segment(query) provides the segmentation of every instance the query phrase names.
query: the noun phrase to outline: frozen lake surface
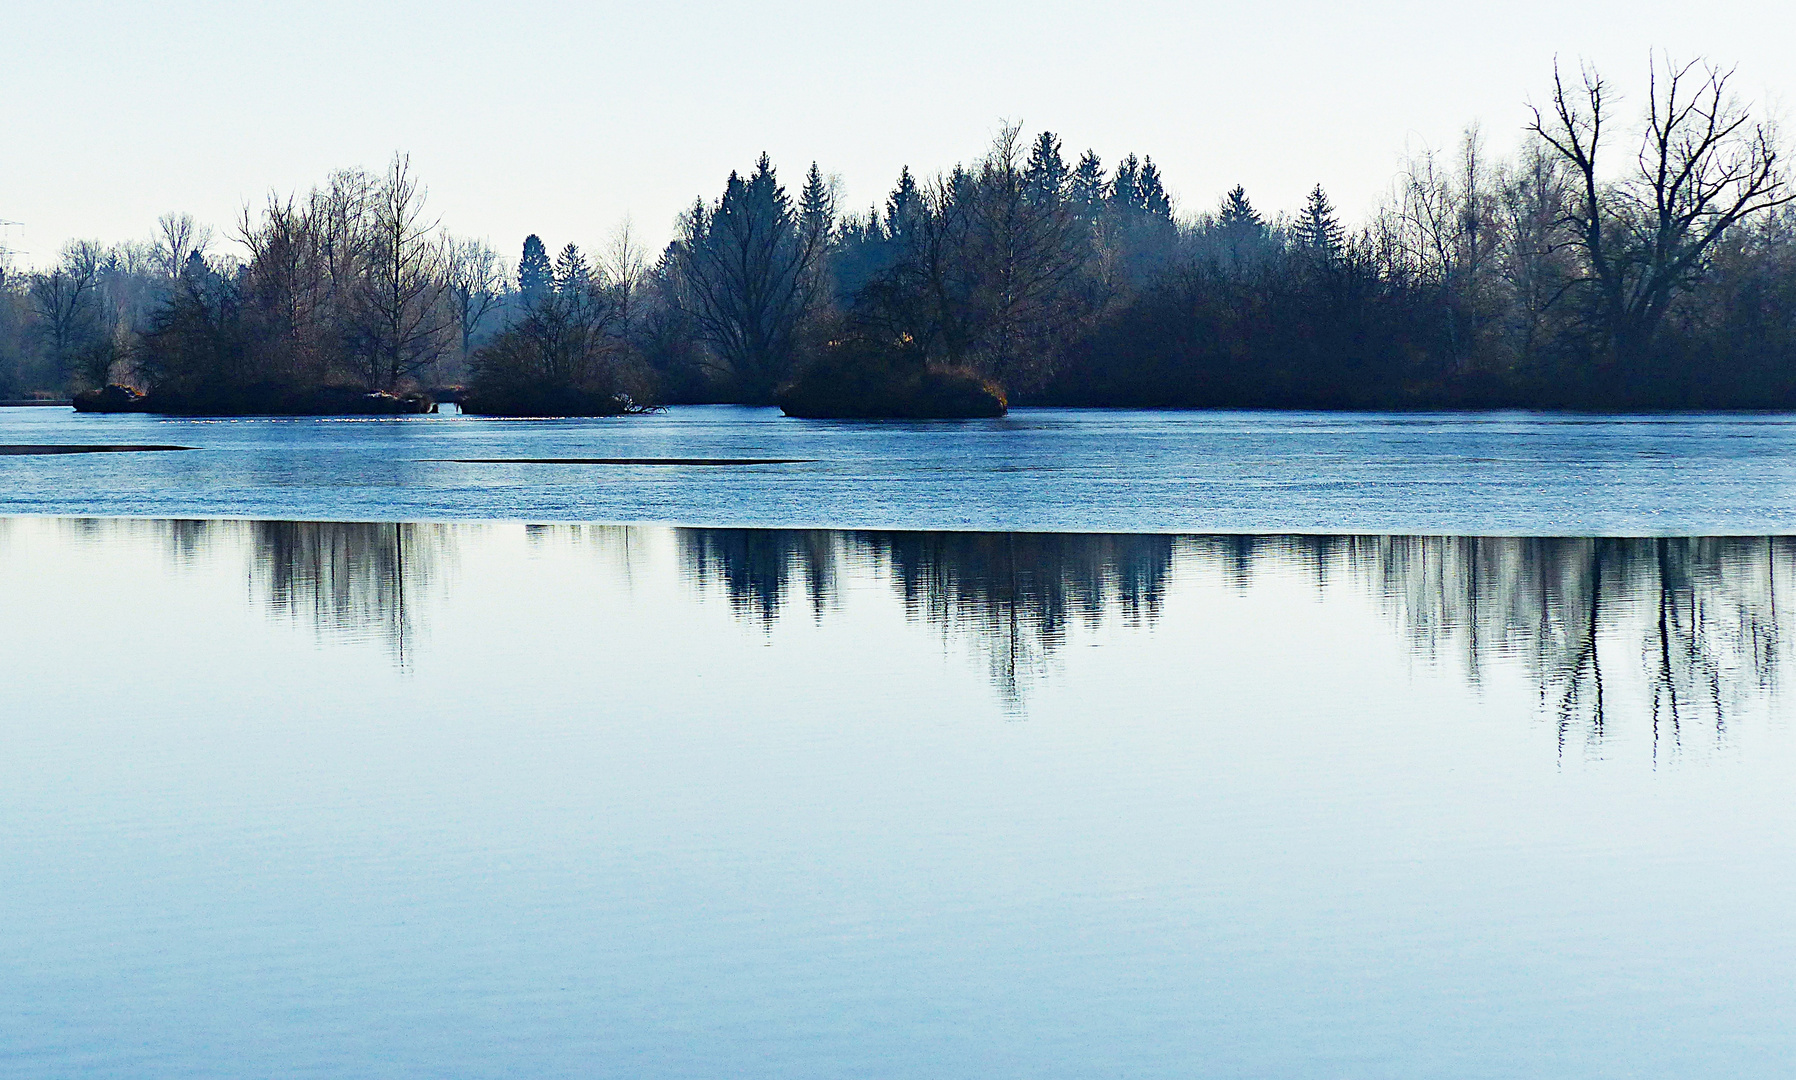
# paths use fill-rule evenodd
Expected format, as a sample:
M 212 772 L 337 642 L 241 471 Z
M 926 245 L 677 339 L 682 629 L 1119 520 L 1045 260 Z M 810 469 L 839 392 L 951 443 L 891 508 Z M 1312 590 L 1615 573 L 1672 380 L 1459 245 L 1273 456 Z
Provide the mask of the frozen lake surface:
M 1554 535 L 1699 535 L 1784 533 L 1796 526 L 1796 418 L 1788 415 L 1615 417 L 1508 414 L 1193 413 L 1023 410 L 996 421 L 900 424 L 799 421 L 766 409 L 686 407 L 651 416 L 593 420 L 503 421 L 448 416 L 367 420 L 265 419 L 195 421 L 137 416 L 85 416 L 53 408 L 0 408 L 0 444 L 175 444 L 198 448 L 182 453 L 0 456 L 0 513 L 363 520 L 481 520 L 655 522 L 726 526 L 1145 532 L 1257 532 Z M 801 458 L 800 463 L 728 467 L 571 464 L 461 464 L 443 458 Z
M 758 409 L 705 407 L 614 420 L 181 420 L 0 408 L 0 1075 L 28 1077 L 710 1078 L 1265 1077 L 1783 1077 L 1795 1056 L 1796 734 L 1788 695 L 1796 630 L 1796 418 L 1020 411 L 1001 421 L 927 424 L 804 423 Z M 76 446 L 194 446 L 177 452 L 16 453 Z M 665 459 L 801 459 L 752 465 L 597 463 Z
M 1796 1056 L 1796 805 L 1789 701 L 1796 541 L 1780 538 L 1599 540 L 1357 536 L 1033 535 L 16 517 L 0 519 L 0 1073 L 10 1077 L 712 1078 L 1265 1077 L 1785 1077 Z M 372 429 L 390 442 L 455 439 L 479 428 L 418 423 Z M 446 491 L 422 482 L 390 497 Z

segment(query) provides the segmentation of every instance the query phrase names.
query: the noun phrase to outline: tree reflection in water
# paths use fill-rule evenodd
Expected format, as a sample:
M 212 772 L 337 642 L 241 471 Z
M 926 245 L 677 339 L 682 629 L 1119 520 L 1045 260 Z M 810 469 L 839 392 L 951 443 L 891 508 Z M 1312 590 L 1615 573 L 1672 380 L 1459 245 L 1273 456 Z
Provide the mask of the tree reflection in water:
M 1497 665 L 1521 671 L 1558 730 L 1561 753 L 1577 741 L 1598 753 L 1617 722 L 1649 722 L 1655 759 L 1701 740 L 1718 744 L 1742 710 L 1773 701 L 1786 655 L 1777 590 L 1796 573 L 1796 538 L 1540 538 L 1095 535 L 679 529 L 674 546 L 683 577 L 726 595 L 736 616 L 767 629 L 801 596 L 809 617 L 821 620 L 839 603 L 848 576 L 883 583 L 912 620 L 972 649 L 1007 702 L 1020 705 L 1031 683 L 1047 675 L 1073 626 L 1152 626 L 1161 615 L 1174 572 L 1245 593 L 1267 579 L 1308 583 L 1325 599 L 1349 592 L 1372 600 L 1416 659 L 1452 667 L 1478 689 Z M 404 667 L 412 651 L 421 594 L 439 587 L 474 525 L 90 519 L 65 521 L 58 527 L 79 539 L 151 538 L 179 565 L 233 551 L 245 559 L 252 598 L 268 609 L 333 636 L 380 640 Z M 605 555 L 604 577 L 628 588 L 657 530 L 599 526 L 531 526 L 526 534 L 548 573 L 557 572 L 559 547 Z
M 833 603 L 844 566 L 863 568 L 890 579 L 909 617 L 933 627 L 949 638 L 969 640 L 985 660 L 994 684 L 1009 702 L 1020 703 L 1027 680 L 1046 671 L 1073 618 L 1095 627 L 1112 612 L 1133 625 L 1152 621 L 1162 602 L 1176 540 L 1170 536 L 745 530 L 682 529 L 679 544 L 685 572 L 699 583 L 721 587 L 738 614 L 770 626 L 793 590 L 802 587 L 814 617 L 821 617 Z
M 1045 675 L 1057 650 L 1065 643 L 1068 624 L 1075 618 L 1094 630 L 1111 614 L 1134 626 L 1152 622 L 1160 610 L 1174 551 L 1174 537 L 1155 535 L 995 534 L 985 533 L 856 533 L 852 541 L 889 574 L 910 618 L 921 620 L 948 636 L 968 639 L 983 657 L 994 685 L 1009 703 L 1020 705 L 1028 678 Z
M 377 639 L 386 644 L 402 669 L 409 664 L 418 597 L 439 577 L 454 548 L 454 527 L 440 524 L 277 522 L 248 522 L 253 545 L 252 588 L 269 608 L 328 633 Z
M 1474 685 L 1493 659 L 1516 658 L 1524 664 L 1546 709 L 1557 723 L 1562 751 L 1575 735 L 1599 750 L 1613 720 L 1610 685 L 1629 678 L 1643 682 L 1654 753 L 1682 748 L 1693 724 L 1717 741 L 1725 737 L 1729 720 L 1753 698 L 1769 701 L 1776 692 L 1784 652 L 1776 590 L 1791 574 L 1796 538 L 1356 538 L 1348 548 L 1355 573 L 1370 584 L 1417 654 L 1430 659 L 1456 653 Z
M 1029 678 L 1045 674 L 1074 619 L 1095 627 L 1113 615 L 1128 624 L 1152 624 L 1164 603 L 1168 579 L 1175 569 L 1212 574 L 1234 590 L 1247 591 L 1263 576 L 1308 579 L 1322 594 L 1344 587 L 1369 592 L 1417 658 L 1429 663 L 1454 662 L 1475 689 L 1493 664 L 1519 664 L 1558 730 L 1561 753 L 1574 738 L 1599 752 L 1611 725 L 1617 665 L 1629 669 L 1619 680 L 1641 689 L 1655 755 L 1682 747 L 1696 724 L 1714 741 L 1725 737 L 1729 720 L 1754 697 L 1769 702 L 1784 655 L 1775 589 L 1791 575 L 1796 538 L 1531 538 L 1122 535 L 784 532 L 765 530 L 681 530 L 681 549 L 689 574 L 721 586 L 740 615 L 771 625 L 792 589 L 802 586 L 815 614 L 828 608 L 841 563 L 864 564 L 889 580 L 911 618 L 973 644 L 1005 699 L 1020 704 Z
M 821 617 L 839 595 L 837 571 L 844 534 L 826 530 L 680 529 L 678 535 L 682 571 L 693 581 L 722 586 L 737 614 L 769 628 L 780 614 L 790 592 L 801 585 L 814 617 Z
M 198 520 L 68 519 L 63 528 L 77 538 L 95 540 L 151 540 L 176 566 L 186 567 L 208 559 L 244 559 L 251 600 L 264 609 L 306 625 L 319 635 L 350 640 L 375 640 L 385 645 L 401 669 L 409 665 L 417 618 L 417 598 L 437 582 L 454 556 L 458 533 L 469 527 L 435 524 Z

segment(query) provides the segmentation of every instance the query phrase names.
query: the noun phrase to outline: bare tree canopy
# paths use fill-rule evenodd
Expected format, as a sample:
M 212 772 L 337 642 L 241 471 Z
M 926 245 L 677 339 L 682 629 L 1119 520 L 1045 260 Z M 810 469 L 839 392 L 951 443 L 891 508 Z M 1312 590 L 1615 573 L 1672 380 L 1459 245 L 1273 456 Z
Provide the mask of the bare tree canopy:
M 170 211 L 158 217 L 155 241 L 157 257 L 163 273 L 170 279 L 179 278 L 190 257 L 196 254 L 204 256 L 212 240 L 211 227 L 197 223 L 191 214 Z
M 368 216 L 369 250 L 353 308 L 352 324 L 370 385 L 387 390 L 442 356 L 453 324 L 442 302 L 445 294 L 442 247 L 434 235 L 438 222 L 425 219 L 425 193 L 411 172 L 409 156 L 395 155 L 383 180 L 374 187 Z
M 509 273 L 503 262 L 486 241 L 453 237 L 445 234 L 442 241 L 442 262 L 448 299 L 454 310 L 463 358 L 471 355 L 473 341 L 489 318 L 496 313 L 502 301 Z
M 1632 363 L 1644 356 L 1674 299 L 1702 275 L 1705 256 L 1730 227 L 1796 199 L 1779 167 L 1779 154 L 1770 129 L 1728 90 L 1734 72 L 1699 61 L 1679 65 L 1667 58 L 1651 67 L 1647 106 L 1633 160 L 1611 175 L 1607 153 L 1614 124 L 1609 86 L 1594 68 L 1582 67 L 1577 85 L 1569 85 L 1556 64 L 1552 101 L 1545 113 L 1534 107 L 1530 129 L 1572 167 L 1577 187 L 1564 212 L 1584 256 L 1586 279 L 1598 290 L 1615 362 Z

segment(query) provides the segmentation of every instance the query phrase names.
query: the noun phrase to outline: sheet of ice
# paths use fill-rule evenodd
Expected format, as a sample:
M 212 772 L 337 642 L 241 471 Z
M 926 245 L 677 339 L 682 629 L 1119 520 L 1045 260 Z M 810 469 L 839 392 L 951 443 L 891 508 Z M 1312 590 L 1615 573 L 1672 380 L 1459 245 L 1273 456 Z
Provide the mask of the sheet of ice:
M 0 409 L 0 443 L 158 443 L 200 447 L 178 454 L 0 458 L 0 513 L 363 520 L 649 521 L 728 526 L 1105 531 L 1581 535 L 1779 534 L 1796 528 L 1796 418 L 1783 415 L 1600 417 L 1527 414 L 1356 414 L 1019 410 L 1003 420 L 935 423 L 799 422 L 767 409 L 690 406 L 651 416 L 593 420 L 507 421 L 436 417 L 366 420 L 271 419 L 199 421 L 133 416 L 86 416 L 48 408 Z M 491 458 L 801 458 L 805 462 L 746 467 L 457 463 L 440 459 Z

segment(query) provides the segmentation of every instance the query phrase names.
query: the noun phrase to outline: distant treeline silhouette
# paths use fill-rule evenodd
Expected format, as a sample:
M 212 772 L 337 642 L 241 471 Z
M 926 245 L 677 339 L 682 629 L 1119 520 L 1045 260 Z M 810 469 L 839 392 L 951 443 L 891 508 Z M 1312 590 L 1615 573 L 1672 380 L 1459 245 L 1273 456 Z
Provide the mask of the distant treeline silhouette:
M 1397 408 L 1527 406 L 1591 409 L 1796 407 L 1796 214 L 1773 133 L 1732 95 L 1728 70 L 1662 61 L 1633 117 L 1617 114 L 1614 89 L 1593 71 L 1557 72 L 1515 155 L 1493 161 L 1475 127 L 1454 152 L 1414 155 L 1369 221 L 1343 222 L 1320 184 L 1295 216 L 1266 217 L 1237 186 L 1208 211 L 1179 214 L 1152 158 L 1071 153 L 1056 134 L 1004 126 L 982 158 L 925 179 L 905 168 L 882 205 L 848 213 L 815 163 L 792 194 L 766 156 L 681 215 L 673 240 L 655 257 L 626 226 L 597 254 L 528 237 L 513 268 L 483 242 L 454 238 L 433 226 L 405 157 L 382 176 L 342 171 L 305 197 L 273 197 L 235 224 L 247 260 L 210 255 L 210 233 L 184 215 L 166 215 L 152 243 L 72 244 L 49 270 L 0 277 L 0 397 L 120 383 L 187 399 L 248 387 L 337 386 L 393 392 L 465 383 L 472 407 L 489 412 L 618 412 L 653 402 L 779 402 L 808 415 L 978 410 L 981 400 L 1099 406 Z

